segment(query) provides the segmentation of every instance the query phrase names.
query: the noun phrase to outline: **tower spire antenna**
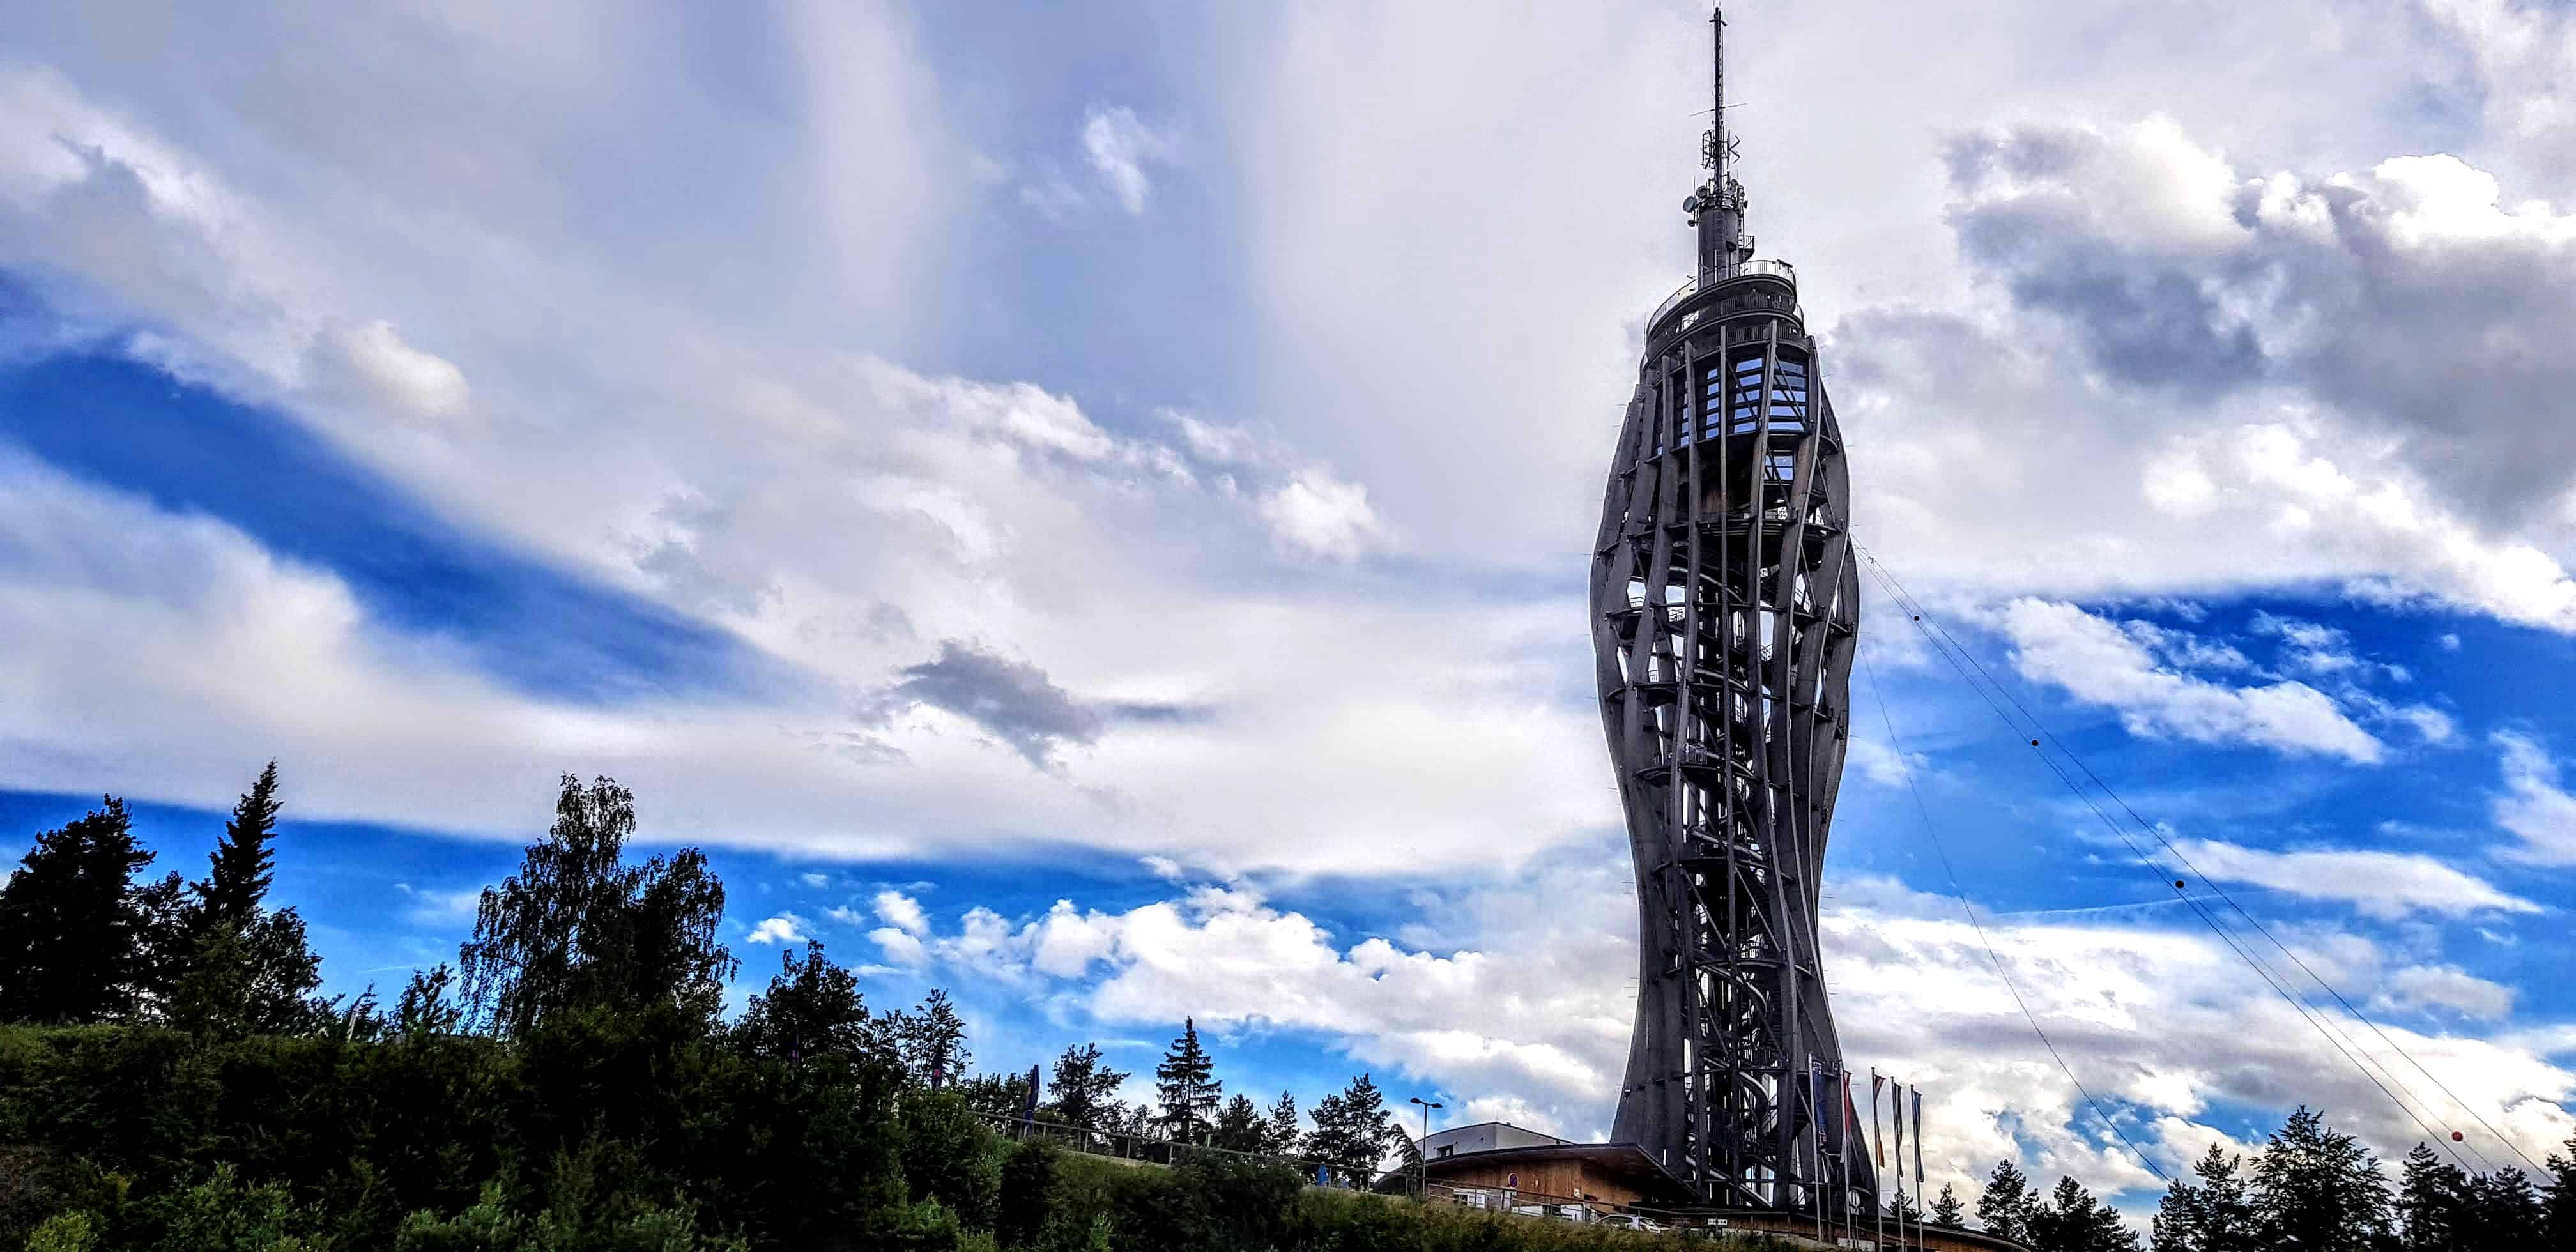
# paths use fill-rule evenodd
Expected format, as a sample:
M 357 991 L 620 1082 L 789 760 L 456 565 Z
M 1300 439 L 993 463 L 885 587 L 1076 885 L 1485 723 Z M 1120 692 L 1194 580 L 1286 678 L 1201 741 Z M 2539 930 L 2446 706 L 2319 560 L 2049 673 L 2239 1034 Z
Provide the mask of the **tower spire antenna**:
M 1698 232 L 1697 281 L 1702 287 L 1734 275 L 1750 252 L 1750 239 L 1742 233 L 1745 194 L 1730 172 L 1736 144 L 1726 124 L 1724 89 L 1724 21 L 1722 8 L 1712 8 L 1712 122 L 1702 139 L 1701 164 L 1711 173 L 1701 187 L 1686 203 L 1686 211 Z

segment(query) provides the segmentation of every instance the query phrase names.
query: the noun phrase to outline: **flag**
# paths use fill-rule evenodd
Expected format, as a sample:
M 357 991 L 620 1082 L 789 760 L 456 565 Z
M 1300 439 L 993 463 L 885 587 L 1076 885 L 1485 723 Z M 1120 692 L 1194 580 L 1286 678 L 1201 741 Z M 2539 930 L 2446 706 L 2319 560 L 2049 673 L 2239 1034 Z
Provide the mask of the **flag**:
M 1901 1198 L 1904 1193 L 1904 1168 L 1905 1128 L 1904 1087 L 1902 1083 L 1894 1083 L 1893 1102 L 1893 1118 L 1896 1162 L 1894 1175 L 1897 1193 Z
M 1033 1123 L 1037 1109 L 1040 1081 L 1039 1066 L 1033 1064 L 1027 1079 L 1027 1089 L 1024 1096 L 1021 1119 L 1024 1123 Z
M 1885 1079 L 1872 1067 L 1872 1110 L 1873 1140 L 1876 1166 L 1883 1171 L 1886 1165 L 1885 1141 L 1879 1115 L 1880 1092 Z
M 1912 1112 L 1914 1124 L 1915 1176 L 1919 1185 L 1923 1177 L 1921 1120 L 1922 1108 L 1921 1094 L 1918 1086 L 1912 1090 Z

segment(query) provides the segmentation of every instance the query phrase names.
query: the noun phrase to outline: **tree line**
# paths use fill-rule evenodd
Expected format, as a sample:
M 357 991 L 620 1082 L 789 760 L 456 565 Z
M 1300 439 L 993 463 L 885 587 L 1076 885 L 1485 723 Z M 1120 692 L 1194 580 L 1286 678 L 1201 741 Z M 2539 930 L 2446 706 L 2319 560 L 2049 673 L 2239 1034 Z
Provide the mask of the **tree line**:
M 2576 1137 L 2547 1159 L 2543 1183 L 2512 1165 L 2475 1175 L 2442 1161 L 2430 1144 L 2420 1143 L 2409 1153 L 2394 1187 L 2376 1157 L 2353 1137 L 2328 1127 L 2321 1114 L 2301 1106 L 2248 1160 L 2214 1145 L 2192 1166 L 2190 1179 L 2172 1179 L 2151 1222 L 2150 1252 L 2516 1252 L 2527 1249 L 2576 1250 Z M 2111 1208 L 2068 1177 L 2043 1197 L 2012 1161 L 1999 1162 L 1975 1203 L 1977 1227 L 2047 1252 L 2137 1252 L 2141 1242 Z M 1962 1226 L 1965 1206 L 1946 1183 L 1930 1215 L 1936 1225 Z
M 1270 1232 L 1242 1246 L 1326 1246 L 1295 1198 L 1316 1165 L 1363 1185 L 1411 1146 L 1365 1073 L 1302 1117 L 1288 1092 L 1266 1105 L 1225 1091 L 1207 1042 L 1189 1019 L 1154 1071 L 1151 1099 L 1124 1100 L 1127 1079 L 1092 1042 L 1065 1048 L 1035 1092 L 1028 1074 L 977 1074 L 963 1021 L 941 990 L 909 1009 L 878 1010 L 818 942 L 781 954 L 778 972 L 728 1021 L 724 996 L 740 965 L 719 938 L 725 887 L 696 848 L 634 859 L 635 797 L 613 780 L 562 778 L 553 824 L 500 884 L 485 889 L 456 961 L 415 972 L 390 1006 L 374 992 L 326 998 L 301 917 L 269 901 L 281 800 L 273 763 L 233 809 L 200 879 L 158 875 L 117 798 L 37 838 L 0 894 L 0 1042 L 0 1248 L 85 1249 L 651 1249 L 1235 1246 L 1223 1222 L 1243 1220 Z M 1182 1169 L 1102 1174 L 1060 1167 L 1044 1143 L 1009 1144 L 990 1125 L 1022 1118 L 1222 1152 L 1163 1152 Z M 1164 1243 L 1163 1212 L 1203 1214 L 1200 1243 Z

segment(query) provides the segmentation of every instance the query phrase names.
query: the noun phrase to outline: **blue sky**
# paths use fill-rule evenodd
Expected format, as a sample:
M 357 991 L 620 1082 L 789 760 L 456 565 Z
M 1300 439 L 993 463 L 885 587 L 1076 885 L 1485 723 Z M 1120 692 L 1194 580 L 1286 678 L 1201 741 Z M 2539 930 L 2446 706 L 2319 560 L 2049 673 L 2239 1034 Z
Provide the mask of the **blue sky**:
M 1498 24 L 1414 6 L 1214 15 L 885 4 L 762 7 L 719 22 L 686 5 L 120 15 L 115 6 L 22 6 L 0 17 L 0 638 L 0 827 L 25 840 L 110 791 L 132 798 L 163 865 L 195 873 L 231 798 L 274 756 L 289 797 L 277 897 L 305 914 L 339 993 L 451 956 L 480 889 L 544 826 L 558 772 L 611 773 L 638 790 L 647 841 L 711 849 L 748 995 L 791 933 L 822 939 L 887 1004 L 950 988 L 996 1070 L 1096 1039 L 1136 1066 L 1195 1015 L 1233 1088 L 1311 1100 L 1361 1069 L 1466 1116 L 1601 1134 L 1625 1050 L 1635 914 L 1591 685 L 1581 580 L 1641 318 L 1685 270 L 1704 14 L 1671 4 L 1556 5 Z M 2576 992 L 2566 987 L 2576 814 L 2559 762 L 2575 749 L 2576 495 L 2561 343 L 2576 329 L 2576 128 L 2557 116 L 2576 17 L 2492 0 L 2389 6 L 1980 6 L 1980 24 L 1858 1 L 1736 13 L 1746 179 L 1762 253 L 1794 260 L 1851 449 L 1860 537 L 1982 667 L 2196 865 L 2191 894 L 2229 893 L 2450 1090 L 2335 1008 L 2394 1103 L 2201 925 L 1873 588 L 1848 772 L 1828 865 L 1828 962 L 1850 1058 L 1921 1082 L 1935 1179 L 1981 1176 L 1999 1155 L 2144 1202 L 2156 1179 L 2080 1108 L 1989 967 L 1930 842 L 1935 833 L 2044 1027 L 2159 1169 L 2261 1133 L 2306 1101 L 2398 1155 L 2428 1123 L 2500 1162 L 2576 1128 Z

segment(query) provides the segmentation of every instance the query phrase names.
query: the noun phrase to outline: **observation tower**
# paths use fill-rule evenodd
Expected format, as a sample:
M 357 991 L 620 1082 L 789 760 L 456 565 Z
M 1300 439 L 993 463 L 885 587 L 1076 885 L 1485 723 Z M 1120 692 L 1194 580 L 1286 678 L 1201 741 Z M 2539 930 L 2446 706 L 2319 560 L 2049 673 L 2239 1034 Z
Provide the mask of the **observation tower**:
M 1847 745 L 1849 673 L 1857 638 L 1858 580 L 1848 533 L 1849 485 L 1843 446 L 1788 264 L 1754 259 L 1723 97 L 1723 14 L 1712 14 L 1715 114 L 1699 151 L 1707 180 L 1682 204 L 1697 237 L 1696 274 L 1648 318 L 1640 376 L 1617 438 L 1593 560 L 1590 608 L 1605 732 L 1625 811 L 1639 899 L 1641 960 L 1634 1031 L 1611 1140 L 1636 1145 L 1711 1206 L 1817 1212 L 1838 1221 L 1875 1203 L 1876 1182 L 1843 1085 L 1842 1057 L 1818 952 L 1819 879 Z

